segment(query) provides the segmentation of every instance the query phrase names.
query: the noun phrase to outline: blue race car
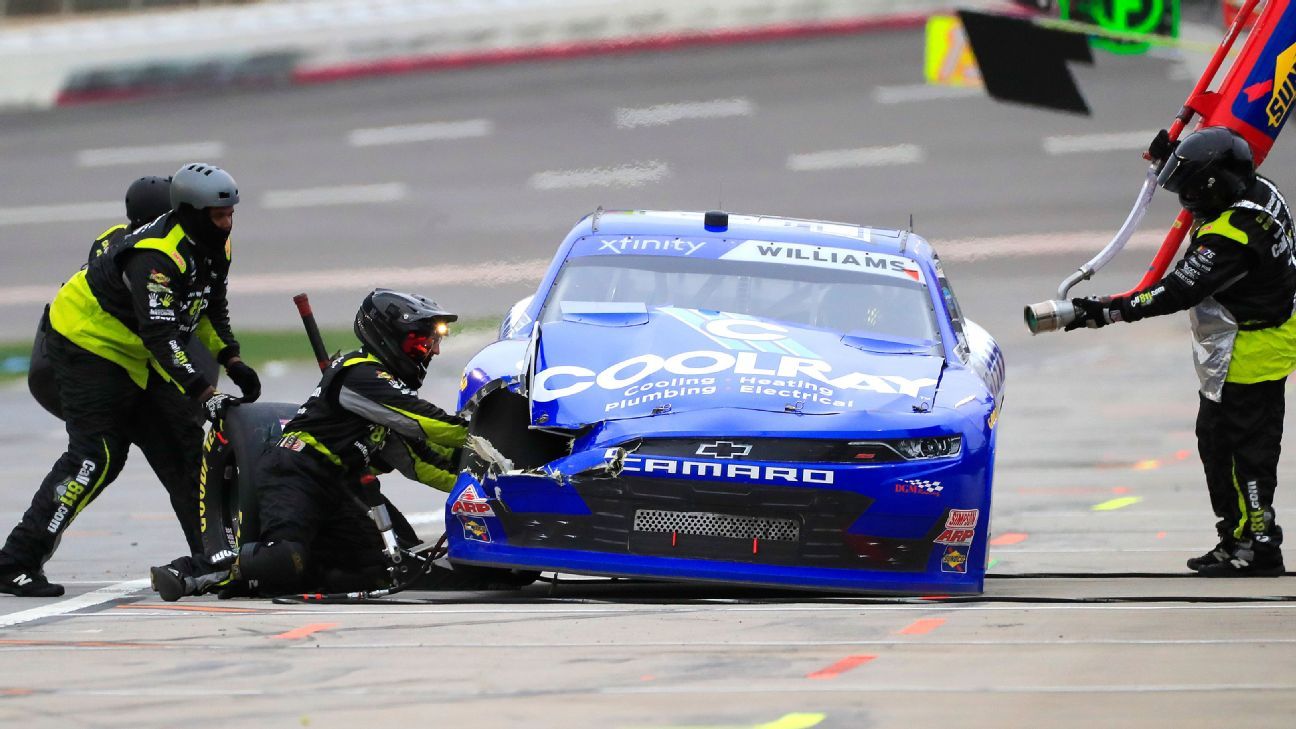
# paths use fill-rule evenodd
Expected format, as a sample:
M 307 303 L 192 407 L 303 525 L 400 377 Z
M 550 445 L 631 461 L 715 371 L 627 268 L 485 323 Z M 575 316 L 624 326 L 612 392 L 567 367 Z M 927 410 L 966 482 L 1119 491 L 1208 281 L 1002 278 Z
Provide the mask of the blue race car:
M 911 232 L 794 219 L 707 213 L 601 210 L 579 221 L 560 246 L 535 295 L 515 304 L 501 324 L 499 338 L 469 361 L 460 386 L 459 410 L 473 419 L 467 462 L 446 503 L 449 558 L 455 565 L 760 586 L 896 594 L 977 593 L 983 591 L 997 421 L 1003 397 L 1004 367 L 1001 350 L 985 330 L 963 317 L 931 245 Z

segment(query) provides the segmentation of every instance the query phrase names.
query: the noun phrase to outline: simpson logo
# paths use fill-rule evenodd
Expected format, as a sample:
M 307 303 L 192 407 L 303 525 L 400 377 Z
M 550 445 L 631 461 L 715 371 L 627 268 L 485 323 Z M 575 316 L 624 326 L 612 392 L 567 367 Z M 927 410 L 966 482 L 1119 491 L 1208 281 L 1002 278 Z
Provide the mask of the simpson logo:
M 965 547 L 953 546 L 947 546 L 941 561 L 941 571 L 953 573 L 967 573 L 968 551 Z
M 463 515 L 459 515 L 459 519 L 463 528 L 464 538 L 468 540 L 489 543 L 493 541 L 487 524 L 479 519 Z
M 474 486 L 469 485 L 452 505 L 451 514 L 484 517 L 495 516 L 495 512 L 486 500 L 478 495 Z
M 951 528 L 963 527 L 964 528 L 973 528 L 977 525 L 979 514 L 979 509 L 951 509 L 947 518 L 946 527 Z
M 630 455 L 625 457 L 623 464 L 623 472 L 642 473 L 646 475 L 681 476 L 709 479 L 728 479 L 813 484 L 833 484 L 834 472 L 829 470 L 757 465 L 740 463 L 722 463 L 714 461 L 694 461 L 669 458 L 655 458 Z M 610 461 L 619 455 L 620 449 L 610 448 L 604 454 Z

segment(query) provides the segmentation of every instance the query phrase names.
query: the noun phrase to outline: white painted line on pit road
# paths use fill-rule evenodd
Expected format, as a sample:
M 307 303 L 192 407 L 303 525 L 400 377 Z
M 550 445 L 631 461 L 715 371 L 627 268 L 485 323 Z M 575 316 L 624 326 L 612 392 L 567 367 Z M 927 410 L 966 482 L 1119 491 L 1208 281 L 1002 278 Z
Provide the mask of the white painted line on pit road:
M 550 258 L 517 261 L 491 261 L 457 266 L 412 268 L 353 268 L 266 274 L 235 272 L 230 281 L 230 292 L 242 294 L 272 294 L 297 293 L 304 287 L 318 289 L 369 290 L 376 279 L 392 285 L 420 286 L 447 280 L 472 281 L 472 287 L 488 288 L 497 284 L 538 282 L 548 265 Z M 1110 237 L 1112 231 L 1091 231 L 1065 234 L 1034 234 L 962 239 L 933 239 L 932 243 L 945 261 L 966 262 L 1043 255 L 1087 255 L 1099 251 Z M 0 286 L 0 307 L 49 303 L 61 284 L 50 283 L 37 285 Z M 1151 249 L 1159 246 L 1163 236 L 1159 231 L 1134 234 L 1126 247 L 1132 250 Z M 120 203 L 113 202 L 114 215 L 119 215 Z M 0 223 L 5 219 L 0 209 Z
M 65 600 L 50 604 L 6 615 L 0 615 L 0 628 L 10 627 L 27 622 L 62 615 L 125 597 L 149 586 L 148 578 L 121 582 Z
M 348 143 L 355 147 L 362 147 L 486 137 L 491 135 L 494 130 L 493 122 L 488 119 L 472 119 L 468 120 L 355 129 L 348 133 Z
M 367 204 L 396 202 L 407 197 L 408 190 L 405 184 L 397 182 L 365 185 L 307 188 L 303 189 L 267 191 L 262 199 L 262 206 L 268 209 L 276 209 L 356 204 Z
M 1119 151 L 1146 150 L 1157 132 L 1156 130 L 1081 135 L 1066 135 L 1046 137 L 1043 141 L 1043 149 L 1049 155 L 1081 154 L 1106 151 Z
M 697 119 L 711 119 L 744 116 L 751 116 L 755 110 L 755 105 L 745 97 L 698 102 L 670 103 L 638 108 L 624 107 L 616 109 L 614 117 L 617 128 L 628 129 L 650 126 L 661 126 L 684 120 Z
M 205 162 L 224 156 L 225 145 L 218 141 L 203 141 L 191 143 L 91 149 L 82 150 L 77 153 L 77 164 L 81 167 L 97 167 L 151 163 L 173 162 L 181 164 L 192 162 Z M 163 171 L 169 174 L 171 170 Z
M 356 268 L 262 274 L 252 273 L 236 273 L 230 280 L 230 292 L 239 295 L 281 294 L 297 292 L 303 289 L 318 290 L 351 290 L 360 291 L 372 289 L 374 281 L 383 281 L 384 285 L 418 287 L 433 284 L 444 286 L 446 281 L 471 281 L 473 287 L 489 288 L 497 285 L 538 282 L 549 265 L 550 258 L 516 261 L 495 261 L 472 264 L 406 268 Z M 0 306 L 48 303 L 58 291 L 59 284 L 0 287 Z
M 957 99 L 987 95 L 983 87 L 966 87 L 922 84 L 896 86 L 880 86 L 875 88 L 873 92 L 873 100 L 880 104 L 895 104 L 950 99 Z
M 435 512 L 428 512 L 405 514 L 407 521 L 412 525 L 416 526 L 434 524 L 445 524 L 445 516 L 443 511 L 437 511 Z
M 898 144 L 900 145 L 831 150 L 809 153 L 788 155 L 786 166 L 790 171 L 817 171 L 869 167 L 877 167 L 913 164 L 922 162 L 926 156 L 925 150 L 920 146 L 911 144 Z
M 531 176 L 528 185 L 534 189 L 541 191 L 598 187 L 635 187 L 663 180 L 670 175 L 669 166 L 665 163 L 657 161 L 630 163 L 613 167 L 570 170 L 553 170 L 540 172 Z
M 121 200 L 109 202 L 99 202 L 0 208 L 0 226 L 13 225 L 76 222 L 96 220 L 102 221 L 107 225 L 113 222 L 120 222 L 125 216 L 124 206 Z

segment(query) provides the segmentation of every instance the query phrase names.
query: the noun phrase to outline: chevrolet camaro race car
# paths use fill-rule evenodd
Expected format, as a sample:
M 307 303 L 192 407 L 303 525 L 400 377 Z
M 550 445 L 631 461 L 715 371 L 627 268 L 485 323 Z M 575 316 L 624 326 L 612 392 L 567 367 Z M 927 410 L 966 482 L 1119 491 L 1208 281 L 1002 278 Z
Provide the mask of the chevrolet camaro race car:
M 512 306 L 495 341 L 468 362 L 461 384 L 458 409 L 472 418 L 469 455 L 445 506 L 450 560 L 454 565 L 777 587 L 909 594 L 977 593 L 983 590 L 997 422 L 1003 397 L 1004 365 L 1001 350 L 985 330 L 963 317 L 931 244 L 911 232 L 781 218 L 704 213 L 599 210 L 578 223 L 559 248 L 535 295 Z

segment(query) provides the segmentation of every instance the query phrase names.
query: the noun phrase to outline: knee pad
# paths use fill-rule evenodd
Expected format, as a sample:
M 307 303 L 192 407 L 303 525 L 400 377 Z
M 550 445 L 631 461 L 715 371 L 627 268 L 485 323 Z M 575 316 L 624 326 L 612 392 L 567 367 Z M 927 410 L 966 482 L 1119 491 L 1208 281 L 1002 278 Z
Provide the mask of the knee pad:
M 237 561 L 238 577 L 248 582 L 250 586 L 268 594 L 291 592 L 299 587 L 306 569 L 307 549 L 300 543 L 289 541 L 271 541 L 266 543 L 254 542 L 243 545 L 240 549 Z

